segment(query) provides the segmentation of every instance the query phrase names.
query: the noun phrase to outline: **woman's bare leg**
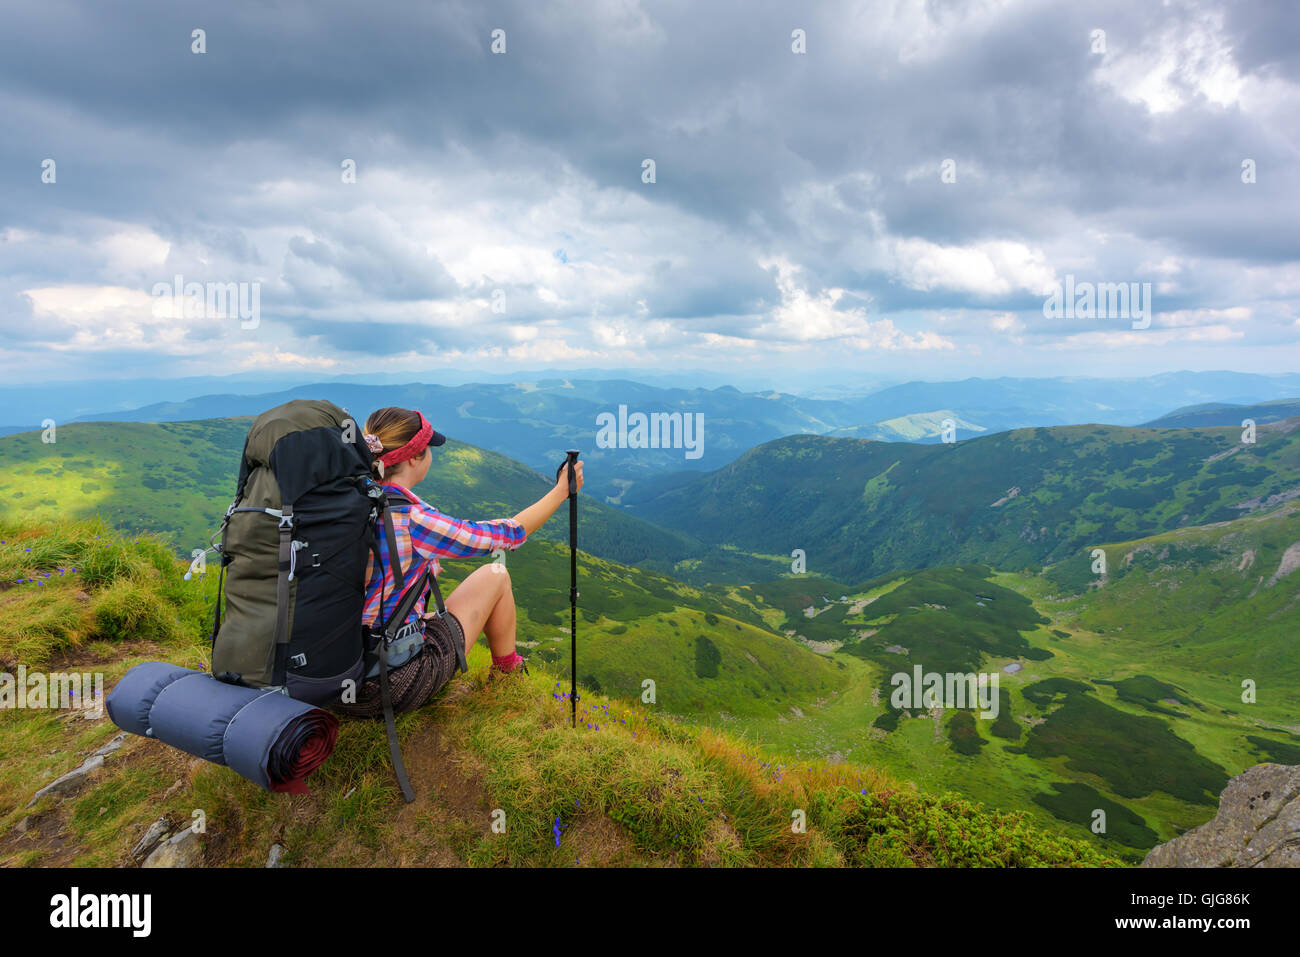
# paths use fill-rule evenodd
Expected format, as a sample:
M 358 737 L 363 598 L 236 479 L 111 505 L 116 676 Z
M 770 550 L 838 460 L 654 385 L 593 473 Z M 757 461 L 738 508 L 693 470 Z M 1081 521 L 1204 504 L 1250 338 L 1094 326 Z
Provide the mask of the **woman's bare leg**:
M 504 564 L 494 564 L 480 567 L 466 577 L 445 602 L 447 608 L 457 617 L 464 629 L 467 655 L 480 633 L 485 633 L 493 656 L 506 657 L 515 651 L 517 612 L 509 574 Z

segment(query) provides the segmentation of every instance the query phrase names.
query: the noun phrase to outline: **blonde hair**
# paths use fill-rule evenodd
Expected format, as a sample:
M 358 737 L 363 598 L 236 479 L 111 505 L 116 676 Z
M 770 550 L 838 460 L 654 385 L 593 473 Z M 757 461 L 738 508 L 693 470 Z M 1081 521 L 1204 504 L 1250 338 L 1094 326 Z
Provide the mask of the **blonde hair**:
M 364 432 L 377 437 L 382 445 L 382 452 L 376 453 L 372 469 L 378 478 L 384 478 L 385 466 L 378 460 L 381 455 L 405 446 L 421 429 L 421 417 L 416 411 L 393 407 L 387 407 L 375 411 L 367 419 Z

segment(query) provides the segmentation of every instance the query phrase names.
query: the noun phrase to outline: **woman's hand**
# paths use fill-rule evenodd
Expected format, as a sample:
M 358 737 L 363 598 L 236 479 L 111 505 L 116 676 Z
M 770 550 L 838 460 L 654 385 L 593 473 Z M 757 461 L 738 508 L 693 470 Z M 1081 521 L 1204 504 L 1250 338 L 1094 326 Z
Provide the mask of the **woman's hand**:
M 556 483 L 556 489 L 562 490 L 566 499 L 569 493 L 568 474 L 568 463 L 566 462 L 562 467 Z M 576 487 L 577 491 L 581 491 L 584 483 L 583 470 L 583 460 L 578 460 L 576 464 L 575 474 L 576 478 Z
M 530 535 L 547 521 L 563 504 L 569 496 L 568 473 L 568 462 L 562 467 L 554 486 L 544 497 L 515 516 L 515 520 L 524 527 L 526 535 Z M 574 473 L 576 481 L 576 488 L 579 492 L 584 485 L 583 462 L 578 460 Z

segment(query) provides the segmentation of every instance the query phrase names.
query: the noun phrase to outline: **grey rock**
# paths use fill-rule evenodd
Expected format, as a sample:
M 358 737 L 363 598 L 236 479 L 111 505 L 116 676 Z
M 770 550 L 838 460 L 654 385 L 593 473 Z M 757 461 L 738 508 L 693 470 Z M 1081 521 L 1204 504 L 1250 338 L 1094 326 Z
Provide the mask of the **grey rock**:
M 167 817 L 161 817 L 153 822 L 131 851 L 131 857 L 138 859 L 146 856 L 164 839 L 171 833 L 173 826 Z
M 82 765 L 62 776 L 38 791 L 25 807 L 30 808 L 47 794 L 61 794 L 73 790 L 90 774 L 102 767 L 106 757 L 121 748 L 127 737 L 127 732 L 121 732 L 84 761 Z
M 197 835 L 189 828 L 185 828 L 162 843 L 151 853 L 141 866 L 145 868 L 184 868 L 201 866 L 203 861 L 203 851 Z
M 271 846 L 266 865 L 267 868 L 282 868 L 281 860 L 284 849 L 280 844 L 276 843 Z
M 105 757 L 119 749 L 125 741 L 127 737 L 127 732 L 122 732 L 112 739 L 109 742 L 94 753 L 95 756 Z
M 34 806 L 41 798 L 48 794 L 61 794 L 69 792 L 78 786 L 93 772 L 103 766 L 105 757 L 96 753 L 86 760 L 82 765 L 58 778 L 50 784 L 40 789 L 28 803 L 27 808 Z
M 1248 769 L 1230 781 L 1221 795 L 1219 811 L 1211 821 L 1151 850 L 1143 862 L 1143 867 L 1300 867 L 1300 766 L 1261 764 Z

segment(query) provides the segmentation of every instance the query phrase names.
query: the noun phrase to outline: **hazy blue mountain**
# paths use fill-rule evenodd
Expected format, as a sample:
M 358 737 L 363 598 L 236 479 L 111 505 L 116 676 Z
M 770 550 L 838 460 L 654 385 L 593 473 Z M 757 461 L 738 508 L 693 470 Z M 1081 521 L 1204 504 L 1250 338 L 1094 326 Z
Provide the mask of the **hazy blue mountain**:
M 508 456 L 543 471 L 562 458 L 565 448 L 578 447 L 592 466 L 589 480 L 591 493 L 617 500 L 629 484 L 666 471 L 704 471 L 722 466 L 755 445 L 790 433 L 819 432 L 857 423 L 868 412 L 862 402 L 807 399 L 782 393 L 743 393 L 733 387 L 678 389 L 625 380 L 583 380 L 551 379 L 534 382 L 489 383 L 449 386 L 410 383 L 381 386 L 328 381 L 261 395 L 219 394 L 149 405 L 137 410 L 84 416 L 82 421 L 188 421 L 255 414 L 294 398 L 329 399 L 363 419 L 376 408 L 392 405 L 421 409 L 447 435 Z M 662 412 L 704 416 L 703 442 L 695 448 L 598 448 L 598 417 L 605 413 L 618 417 L 620 405 L 628 414 Z
M 395 375 L 349 376 L 296 384 L 272 391 L 257 388 L 268 379 L 261 374 L 208 378 L 69 385 L 59 397 L 38 385 L 0 389 L 0 434 L 37 428 L 42 420 L 186 421 L 254 414 L 295 397 L 326 398 L 354 411 L 360 419 L 379 406 L 421 407 L 447 435 L 498 452 L 543 471 L 569 447 L 581 448 L 591 467 L 590 492 L 618 505 L 647 500 L 664 489 L 658 480 L 674 472 L 698 474 L 720 468 L 757 445 L 788 435 L 813 434 L 930 444 L 941 442 L 945 422 L 954 422 L 958 440 L 1024 428 L 1093 423 L 1136 425 L 1190 405 L 1268 402 L 1300 394 L 1300 375 L 1269 376 L 1224 372 L 1180 372 L 1135 379 L 1027 378 L 969 379 L 957 382 L 911 382 L 860 395 L 827 385 L 836 398 L 816 398 L 773 390 L 745 392 L 729 384 L 705 388 L 693 373 L 662 373 L 652 382 L 609 377 L 609 372 L 582 379 L 553 375 L 528 380 L 519 373 L 493 373 L 488 377 L 510 380 L 457 382 L 450 372 L 437 385 L 394 381 Z M 686 448 L 597 447 L 597 416 L 618 414 L 621 405 L 627 412 L 703 415 L 703 442 L 698 457 Z M 122 404 L 143 392 L 156 401 L 128 410 Z M 212 383 L 220 383 L 222 392 L 191 391 Z M 95 412 L 80 411 L 93 402 Z M 690 387 L 669 384 L 690 380 Z
M 1272 376 L 1232 372 L 1183 372 L 1132 378 L 973 378 L 957 382 L 911 382 L 879 390 L 869 397 L 872 414 L 862 422 L 875 422 L 940 409 L 950 409 L 965 419 L 997 432 L 1020 427 L 1099 423 L 1132 426 L 1155 419 L 1169 410 L 1199 403 L 1255 403 L 1300 395 L 1300 374 Z
M 1253 419 L 1257 424 L 1276 421 L 1300 415 L 1300 399 L 1292 398 L 1245 405 L 1237 405 L 1221 403 L 1209 403 L 1184 407 L 1145 424 L 1152 428 L 1182 428 L 1216 426 L 1238 426 L 1246 418 Z

